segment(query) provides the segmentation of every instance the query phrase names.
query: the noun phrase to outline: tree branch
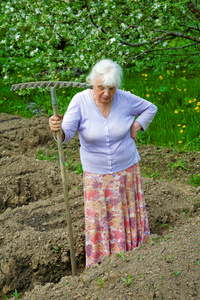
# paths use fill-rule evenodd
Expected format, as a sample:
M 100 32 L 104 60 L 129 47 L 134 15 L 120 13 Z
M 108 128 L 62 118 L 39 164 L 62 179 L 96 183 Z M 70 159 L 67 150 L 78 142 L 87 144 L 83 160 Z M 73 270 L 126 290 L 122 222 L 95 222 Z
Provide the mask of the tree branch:
M 180 26 L 186 27 L 188 29 L 199 31 L 200 31 L 200 29 L 196 27 L 192 26 L 187 26 L 184 24 L 180 24 Z
M 187 7 L 188 5 L 188 9 L 193 13 L 196 18 L 196 19 L 200 21 L 200 11 L 195 4 L 191 1 L 189 1 Z
M 106 34 L 107 33 L 102 27 L 97 25 L 94 21 L 91 15 L 90 10 L 88 5 L 87 0 L 85 0 L 85 3 L 88 14 L 90 19 L 92 23 L 96 28 L 101 30 L 102 32 Z
M 196 42 L 199 43 L 200 43 L 200 39 L 186 34 L 174 31 L 160 30 L 159 30 L 152 28 L 148 28 L 151 30 L 156 32 L 160 32 L 164 33 L 164 37 L 165 36 L 171 35 L 172 36 L 185 38 Z
M 147 53 L 153 53 L 153 51 L 155 55 L 158 55 L 154 52 L 162 51 L 171 50 L 176 50 L 184 48 L 186 48 L 197 45 L 197 43 L 193 43 L 195 44 L 186 45 L 188 46 L 175 47 L 171 47 L 162 49 L 162 48 L 157 49 L 153 49 L 152 50 L 153 46 L 149 47 L 146 51 L 141 52 L 138 54 L 132 57 L 133 58 L 135 59 Z M 172 55 L 172 54 L 172 53 L 168 53 L 165 55 Z M 180 55 L 183 56 L 181 55 L 186 55 L 184 54 L 178 54 Z M 195 55 L 199 53 L 198 51 Z M 177 54 L 173 54 L 174 55 L 178 55 Z M 193 55 L 195 54 L 190 54 Z

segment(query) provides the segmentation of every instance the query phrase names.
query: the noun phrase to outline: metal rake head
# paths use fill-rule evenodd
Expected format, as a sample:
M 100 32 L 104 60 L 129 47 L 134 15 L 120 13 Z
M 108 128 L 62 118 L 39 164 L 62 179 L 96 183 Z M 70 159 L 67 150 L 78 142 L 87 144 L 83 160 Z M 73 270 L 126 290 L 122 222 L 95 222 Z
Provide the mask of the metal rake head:
M 12 85 L 11 90 L 11 91 L 14 90 L 14 91 L 19 89 L 19 90 L 31 88 L 36 88 L 36 87 L 40 88 L 44 87 L 48 88 L 52 87 L 55 88 L 57 87 L 62 88 L 73 87 L 86 88 L 84 87 L 91 88 L 92 86 L 92 85 L 85 83 L 76 82 L 64 81 L 39 81 L 37 82 L 31 82 L 16 84 Z

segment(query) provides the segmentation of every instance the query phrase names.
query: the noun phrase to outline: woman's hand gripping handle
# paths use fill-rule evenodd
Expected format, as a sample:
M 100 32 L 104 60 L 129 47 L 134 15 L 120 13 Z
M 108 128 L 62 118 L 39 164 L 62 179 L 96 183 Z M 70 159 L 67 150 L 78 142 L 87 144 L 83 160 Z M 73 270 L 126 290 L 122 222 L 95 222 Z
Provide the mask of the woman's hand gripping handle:
M 49 124 L 50 128 L 54 135 L 57 140 L 57 136 L 56 132 L 61 130 L 62 134 L 62 141 L 64 141 L 65 137 L 65 135 L 62 129 L 62 125 L 61 127 L 62 123 L 63 115 L 60 115 L 57 117 L 53 115 L 53 117 L 52 115 L 49 119 Z

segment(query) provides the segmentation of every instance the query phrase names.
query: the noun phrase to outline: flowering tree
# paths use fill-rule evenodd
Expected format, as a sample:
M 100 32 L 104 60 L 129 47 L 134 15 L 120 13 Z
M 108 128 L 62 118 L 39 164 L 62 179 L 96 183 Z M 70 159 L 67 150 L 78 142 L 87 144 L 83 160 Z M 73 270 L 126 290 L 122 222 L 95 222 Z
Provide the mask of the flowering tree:
M 138 69 L 150 67 L 158 68 L 195 67 L 199 66 L 200 42 L 200 30 L 199 26 L 200 16 L 200 6 L 198 1 L 178 0 L 96 0 L 40 0 L 36 1 L 28 0 L 11 0 L 1 2 L 2 17 L 0 22 L 1 30 L 0 59 L 2 66 L 3 78 L 12 82 L 12 75 L 19 73 L 24 75 L 20 80 L 29 82 L 34 77 L 43 77 L 47 80 L 58 78 L 68 79 L 71 75 L 80 81 L 93 63 L 102 58 L 111 58 L 117 61 L 124 67 Z

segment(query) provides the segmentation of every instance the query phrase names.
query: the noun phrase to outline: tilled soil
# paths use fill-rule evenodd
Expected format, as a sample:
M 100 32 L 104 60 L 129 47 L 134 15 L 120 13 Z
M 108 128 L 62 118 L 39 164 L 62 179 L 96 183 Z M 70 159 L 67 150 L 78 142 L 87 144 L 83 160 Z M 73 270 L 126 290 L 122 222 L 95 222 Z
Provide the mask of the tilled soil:
M 64 147 L 66 159 L 68 185 L 74 240 L 76 262 L 78 275 L 74 277 L 71 276 L 70 256 L 66 217 L 57 147 L 48 126 L 48 118 L 44 116 L 38 116 L 31 119 L 25 119 L 19 116 L 0 114 L 1 152 L 0 217 L 0 299 L 11 298 L 16 289 L 20 299 L 28 300 L 49 299 L 186 299 L 200 299 L 199 279 L 200 275 L 200 259 L 199 255 L 200 241 L 199 237 L 200 229 L 200 187 L 194 187 L 190 183 L 192 173 L 195 177 L 199 173 L 200 153 L 183 152 L 151 146 L 142 145 L 138 146 L 141 157 L 140 165 L 143 177 L 143 184 L 151 234 L 148 244 L 141 245 L 132 252 L 124 253 L 124 257 L 116 254 L 105 258 L 101 264 L 96 264 L 85 270 L 84 204 L 83 199 L 82 174 L 78 174 L 80 169 L 79 148 L 78 135 Z

